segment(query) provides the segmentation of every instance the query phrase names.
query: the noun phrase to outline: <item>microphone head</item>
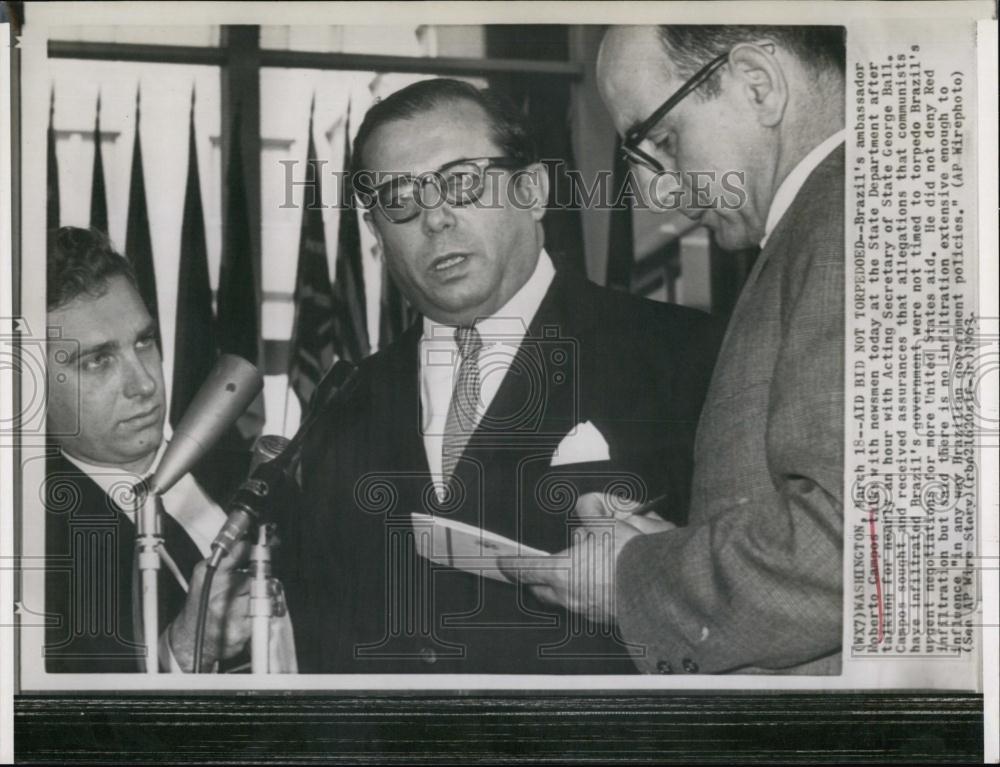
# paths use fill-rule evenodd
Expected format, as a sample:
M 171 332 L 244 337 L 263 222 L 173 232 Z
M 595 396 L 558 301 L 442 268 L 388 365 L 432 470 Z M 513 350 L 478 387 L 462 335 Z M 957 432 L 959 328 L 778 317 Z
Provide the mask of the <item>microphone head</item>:
M 273 460 L 283 452 L 290 442 L 288 438 L 278 435 L 267 434 L 259 436 L 254 444 L 249 473 L 252 475 L 255 469 L 263 463 Z
M 220 358 L 191 403 L 180 422 L 174 430 L 173 436 L 159 463 L 150 483 L 150 492 L 162 494 L 193 467 L 246 409 L 263 388 L 263 379 L 257 368 L 243 358 L 230 354 L 224 354 Z

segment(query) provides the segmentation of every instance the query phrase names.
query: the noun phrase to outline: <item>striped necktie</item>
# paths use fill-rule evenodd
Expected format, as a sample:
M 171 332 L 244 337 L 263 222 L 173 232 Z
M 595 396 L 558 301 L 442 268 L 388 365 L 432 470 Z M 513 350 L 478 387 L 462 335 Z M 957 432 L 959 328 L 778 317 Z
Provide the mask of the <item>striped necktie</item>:
M 480 381 L 478 361 L 478 355 L 483 344 L 479 332 L 473 327 L 458 327 L 455 332 L 455 339 L 459 350 L 460 362 L 444 430 L 442 456 L 442 473 L 445 486 L 450 483 L 459 460 L 478 421 L 477 413 L 480 407 Z

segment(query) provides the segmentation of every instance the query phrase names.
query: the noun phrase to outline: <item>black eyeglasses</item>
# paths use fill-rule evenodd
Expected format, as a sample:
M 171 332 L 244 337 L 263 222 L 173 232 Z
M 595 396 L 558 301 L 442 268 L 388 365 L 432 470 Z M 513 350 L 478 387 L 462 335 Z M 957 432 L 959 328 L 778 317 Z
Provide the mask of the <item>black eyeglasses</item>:
M 665 115 L 687 96 L 701 85 L 726 63 L 730 52 L 728 51 L 712 60 L 698 71 L 678 89 L 644 121 L 627 132 L 622 143 L 621 150 L 626 160 L 634 164 L 640 165 L 656 173 L 663 173 L 665 169 L 661 162 L 639 148 L 639 146 L 653 127 L 662 120 Z
M 423 173 L 418 176 L 398 174 L 370 190 L 357 192 L 363 206 L 369 209 L 377 207 L 391 223 L 402 224 L 415 219 L 422 210 L 437 207 L 443 198 L 450 206 L 459 207 L 475 203 L 483 195 L 490 168 L 516 169 L 525 167 L 528 163 L 506 157 L 487 157 L 483 158 L 464 158 L 452 161 L 435 170 Z M 424 190 L 429 185 L 435 187 L 437 195 L 435 200 L 426 200 Z

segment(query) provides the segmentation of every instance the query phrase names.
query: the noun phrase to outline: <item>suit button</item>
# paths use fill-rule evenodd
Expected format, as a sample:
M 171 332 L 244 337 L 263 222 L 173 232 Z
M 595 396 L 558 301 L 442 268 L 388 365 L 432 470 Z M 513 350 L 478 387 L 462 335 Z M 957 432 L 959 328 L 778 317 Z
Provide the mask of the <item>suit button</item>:
M 683 668 L 686 673 L 697 673 L 699 670 L 699 665 L 689 658 L 684 658 L 682 662 Z
M 420 649 L 420 658 L 422 662 L 429 664 L 434 664 L 436 661 L 436 652 L 431 648 L 425 648 Z
M 664 675 L 673 673 L 672 665 L 668 662 L 663 660 L 659 660 L 656 666 L 657 672 Z

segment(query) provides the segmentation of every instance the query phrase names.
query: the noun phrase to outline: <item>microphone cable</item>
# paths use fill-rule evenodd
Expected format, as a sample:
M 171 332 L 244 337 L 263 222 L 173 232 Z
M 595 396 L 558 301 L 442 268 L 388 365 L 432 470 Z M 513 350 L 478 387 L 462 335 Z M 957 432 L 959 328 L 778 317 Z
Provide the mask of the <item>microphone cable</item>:
M 209 601 L 211 592 L 211 585 L 214 578 L 217 566 L 211 564 L 207 564 L 203 583 L 199 598 L 194 647 L 194 662 L 193 673 L 197 674 L 201 672 L 204 639 Z

